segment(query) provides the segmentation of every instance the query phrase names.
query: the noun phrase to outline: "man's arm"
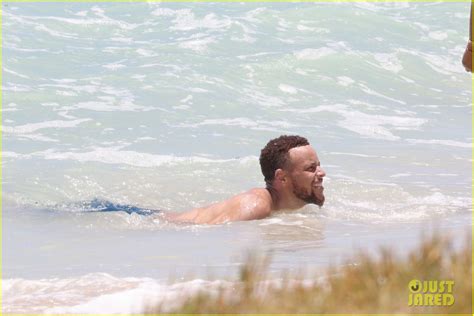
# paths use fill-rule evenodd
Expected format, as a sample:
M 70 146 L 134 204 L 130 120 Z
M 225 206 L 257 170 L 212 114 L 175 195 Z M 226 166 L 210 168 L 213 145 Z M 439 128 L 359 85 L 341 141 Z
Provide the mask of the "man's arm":
M 217 224 L 232 221 L 238 221 L 260 219 L 264 218 L 270 215 L 271 211 L 271 198 L 266 190 L 262 189 L 254 189 L 235 196 L 227 200 L 213 204 L 207 207 L 197 208 L 187 212 L 164 215 L 166 219 L 172 222 L 182 222 L 200 224 Z
M 469 40 L 467 45 L 463 56 L 462 63 L 467 71 L 472 72 L 472 15 L 473 7 L 471 2 L 470 20 L 469 25 Z

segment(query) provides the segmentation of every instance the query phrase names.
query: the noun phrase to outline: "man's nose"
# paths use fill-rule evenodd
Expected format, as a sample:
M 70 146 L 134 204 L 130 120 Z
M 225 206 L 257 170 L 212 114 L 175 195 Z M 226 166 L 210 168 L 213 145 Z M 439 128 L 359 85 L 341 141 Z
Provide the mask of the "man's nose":
M 319 178 L 322 178 L 326 176 L 326 174 L 324 170 L 325 169 L 323 169 L 319 166 L 318 165 L 316 173 Z

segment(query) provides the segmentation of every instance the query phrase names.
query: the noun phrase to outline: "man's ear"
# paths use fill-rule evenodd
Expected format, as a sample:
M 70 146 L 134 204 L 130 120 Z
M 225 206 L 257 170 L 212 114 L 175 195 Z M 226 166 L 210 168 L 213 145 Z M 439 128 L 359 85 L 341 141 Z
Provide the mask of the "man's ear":
M 286 182 L 287 180 L 287 176 L 286 172 L 282 169 L 277 169 L 275 172 L 275 180 L 279 181 L 280 182 Z

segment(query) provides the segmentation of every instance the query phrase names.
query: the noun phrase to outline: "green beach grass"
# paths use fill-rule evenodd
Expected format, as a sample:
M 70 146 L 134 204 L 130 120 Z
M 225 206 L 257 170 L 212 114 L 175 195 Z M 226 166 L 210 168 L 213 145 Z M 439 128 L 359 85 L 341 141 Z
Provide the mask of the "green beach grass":
M 285 273 L 281 274 L 281 282 L 266 282 L 269 259 L 250 256 L 246 264 L 241 267 L 239 280 L 231 287 L 222 287 L 212 294 L 201 292 L 187 299 L 182 306 L 174 310 L 166 310 L 158 306 L 146 306 L 145 314 L 173 313 L 184 314 L 342 314 L 471 314 L 472 298 L 471 269 L 471 236 L 467 232 L 464 244 L 456 249 L 449 238 L 438 233 L 423 239 L 418 247 L 402 256 L 387 248 L 382 249 L 375 255 L 360 253 L 341 267 L 329 267 L 325 272 L 311 275 Z M 455 281 L 451 292 L 455 302 L 449 306 L 409 306 L 409 296 L 412 292 L 409 288 L 410 280 L 431 281 Z

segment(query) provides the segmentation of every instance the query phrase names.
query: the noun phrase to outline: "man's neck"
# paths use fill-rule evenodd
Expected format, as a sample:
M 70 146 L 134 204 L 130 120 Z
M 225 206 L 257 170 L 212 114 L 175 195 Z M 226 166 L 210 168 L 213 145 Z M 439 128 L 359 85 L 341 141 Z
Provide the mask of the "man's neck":
M 272 201 L 272 210 L 274 211 L 285 210 L 293 210 L 298 209 L 303 207 L 306 203 L 300 200 L 296 200 L 291 196 L 286 195 L 282 192 L 276 189 L 272 186 L 267 184 L 266 189 L 270 194 Z

